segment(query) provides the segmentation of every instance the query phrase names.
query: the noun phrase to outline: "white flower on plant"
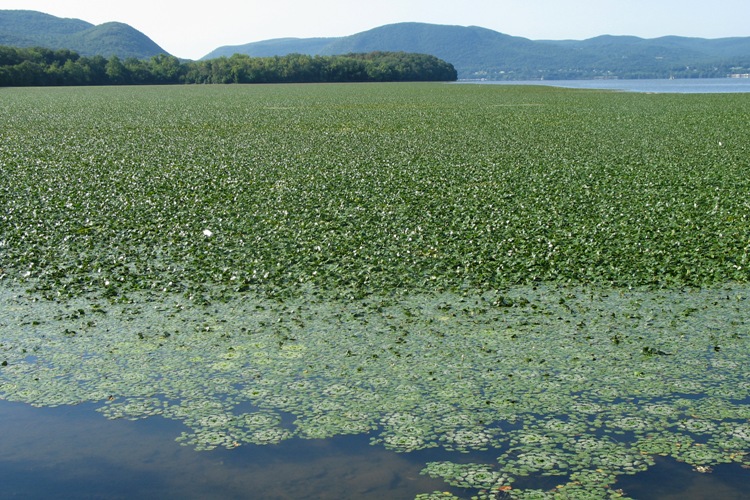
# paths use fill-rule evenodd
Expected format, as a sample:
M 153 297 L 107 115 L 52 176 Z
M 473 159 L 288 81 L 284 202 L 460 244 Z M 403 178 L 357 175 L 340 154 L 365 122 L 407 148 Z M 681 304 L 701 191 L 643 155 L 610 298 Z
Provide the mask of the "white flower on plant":
M 213 232 L 212 231 L 208 229 L 204 229 L 203 232 L 203 233 L 206 237 L 210 237 L 213 236 Z

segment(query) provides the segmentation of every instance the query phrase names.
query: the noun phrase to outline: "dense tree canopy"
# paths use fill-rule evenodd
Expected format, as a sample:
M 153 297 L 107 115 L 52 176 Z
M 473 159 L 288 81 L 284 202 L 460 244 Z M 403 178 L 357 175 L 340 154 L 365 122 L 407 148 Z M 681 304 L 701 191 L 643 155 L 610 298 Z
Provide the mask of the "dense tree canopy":
M 456 69 L 451 65 L 433 56 L 399 52 L 374 52 L 366 54 L 350 54 L 335 56 L 312 56 L 295 54 L 279 57 L 255 58 L 240 54 L 203 61 L 182 62 L 174 56 L 158 55 L 146 60 L 131 58 L 122 60 L 115 55 L 106 60 L 103 56 L 83 57 L 69 49 L 53 50 L 42 48 L 20 48 L 0 46 L 0 86 L 95 85 L 221 83 L 279 83 L 346 82 L 421 81 L 452 81 L 457 79 Z

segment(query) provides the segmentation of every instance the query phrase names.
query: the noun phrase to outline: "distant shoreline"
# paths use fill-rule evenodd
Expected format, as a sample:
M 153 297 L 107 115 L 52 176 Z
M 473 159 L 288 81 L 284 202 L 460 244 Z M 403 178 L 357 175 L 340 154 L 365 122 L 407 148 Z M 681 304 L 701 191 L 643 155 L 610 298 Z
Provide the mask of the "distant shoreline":
M 495 81 L 485 80 L 459 80 L 455 83 L 461 84 L 514 85 L 538 85 L 567 88 L 582 89 L 615 90 L 648 93 L 750 93 L 750 77 L 728 77 L 721 78 L 632 79 L 615 78 L 584 80 L 520 80 L 516 81 L 508 80 Z

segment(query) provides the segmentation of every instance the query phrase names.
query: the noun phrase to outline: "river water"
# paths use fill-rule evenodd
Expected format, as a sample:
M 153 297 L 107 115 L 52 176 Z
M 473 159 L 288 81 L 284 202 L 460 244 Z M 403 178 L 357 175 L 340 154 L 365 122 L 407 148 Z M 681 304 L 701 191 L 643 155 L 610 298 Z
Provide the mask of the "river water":
M 579 89 L 599 89 L 646 93 L 745 93 L 750 92 L 750 78 L 708 78 L 706 79 L 638 79 L 586 80 L 548 80 L 526 81 L 466 81 L 462 83 L 505 85 L 540 85 Z

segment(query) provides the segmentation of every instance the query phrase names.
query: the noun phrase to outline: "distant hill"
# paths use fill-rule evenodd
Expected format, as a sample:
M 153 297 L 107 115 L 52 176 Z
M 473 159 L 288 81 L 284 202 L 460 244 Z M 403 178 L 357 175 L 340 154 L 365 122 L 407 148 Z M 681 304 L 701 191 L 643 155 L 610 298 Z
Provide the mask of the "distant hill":
M 569 40 L 556 41 L 546 40 L 533 41 L 474 26 L 467 27 L 418 23 L 397 23 L 383 26 L 345 37 L 300 39 L 296 38 L 275 39 L 235 46 L 219 47 L 202 59 L 211 59 L 236 53 L 264 57 L 296 53 L 312 55 L 331 55 L 355 52 L 398 51 L 433 55 L 454 65 L 461 79 L 516 79 L 615 78 L 717 77 L 733 73 L 750 73 L 750 37 L 738 38 L 706 39 L 671 36 L 653 39 L 645 39 L 629 36 L 602 36 L 581 41 Z
M 32 47 L 37 46 L 53 49 L 67 49 L 75 51 L 84 56 L 100 55 L 108 58 L 114 54 L 123 59 L 130 57 L 146 59 L 159 54 L 167 54 L 167 52 L 141 32 L 126 24 L 114 21 L 96 26 L 83 20 L 60 18 L 39 12 L 26 10 L 0 10 L 0 45 L 19 47 Z
M 646 39 L 630 36 L 601 36 L 585 40 L 534 40 L 512 36 L 477 26 L 457 26 L 420 23 L 397 23 L 383 26 L 349 36 L 329 38 L 286 38 L 267 40 L 243 45 L 219 47 L 201 60 L 213 59 L 238 53 L 256 57 L 282 56 L 295 53 L 309 55 L 339 55 L 352 53 L 401 52 L 431 55 L 454 65 L 460 79 L 511 80 L 538 79 L 711 77 L 750 73 L 750 37 L 711 39 L 670 36 L 652 39 Z M 123 23 L 111 22 L 97 26 L 78 19 L 65 19 L 30 10 L 0 10 L 0 45 L 72 50 L 83 56 L 95 56 L 148 59 L 165 51 L 144 34 Z

